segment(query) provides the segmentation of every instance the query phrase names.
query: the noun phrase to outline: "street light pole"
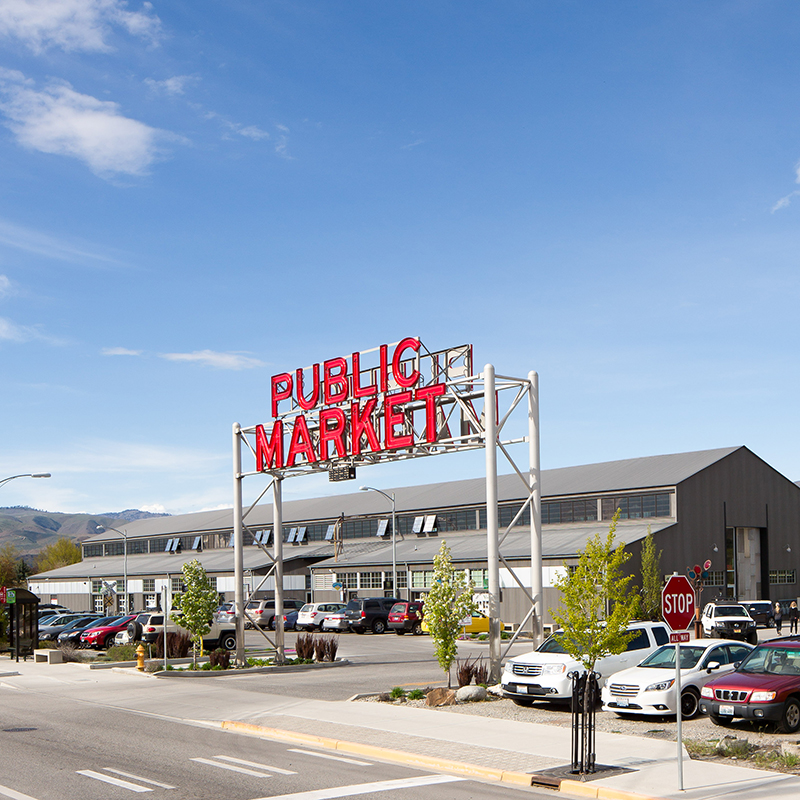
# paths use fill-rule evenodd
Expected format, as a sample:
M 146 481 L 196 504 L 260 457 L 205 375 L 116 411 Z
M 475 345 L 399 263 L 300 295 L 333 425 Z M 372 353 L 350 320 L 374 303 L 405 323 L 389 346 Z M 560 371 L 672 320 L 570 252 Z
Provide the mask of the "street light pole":
M 123 570 L 123 592 L 124 612 L 126 615 L 129 611 L 127 577 L 127 532 L 111 527 L 107 527 L 100 525 L 96 525 L 96 532 L 113 531 L 119 534 L 123 537 L 124 547 Z
M 396 553 L 396 512 L 395 495 L 393 491 L 391 495 L 381 490 L 367 486 L 361 486 L 360 491 L 374 491 L 380 494 L 391 502 L 392 536 L 392 591 L 394 596 L 400 598 L 399 590 L 397 584 Z
M 0 486 L 1 486 L 10 481 L 19 478 L 27 477 L 34 478 L 50 478 L 52 474 L 48 473 L 28 473 L 26 474 L 21 474 L 10 476 L 0 480 Z

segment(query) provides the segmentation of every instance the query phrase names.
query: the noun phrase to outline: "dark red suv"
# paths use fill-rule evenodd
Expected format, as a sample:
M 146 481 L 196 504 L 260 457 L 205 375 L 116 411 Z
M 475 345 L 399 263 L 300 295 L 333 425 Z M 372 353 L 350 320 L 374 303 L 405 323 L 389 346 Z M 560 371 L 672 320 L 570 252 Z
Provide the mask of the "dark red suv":
M 736 670 L 709 682 L 701 690 L 701 711 L 708 714 L 713 723 L 722 726 L 730 725 L 737 718 L 775 722 L 779 731 L 785 733 L 793 733 L 800 729 L 800 637 L 787 637 L 766 642 L 756 647 L 741 663 Z
M 390 630 L 394 630 L 396 634 L 401 635 L 410 632 L 417 636 L 422 634 L 423 603 L 420 601 L 406 602 L 395 602 L 389 613 L 387 626 Z

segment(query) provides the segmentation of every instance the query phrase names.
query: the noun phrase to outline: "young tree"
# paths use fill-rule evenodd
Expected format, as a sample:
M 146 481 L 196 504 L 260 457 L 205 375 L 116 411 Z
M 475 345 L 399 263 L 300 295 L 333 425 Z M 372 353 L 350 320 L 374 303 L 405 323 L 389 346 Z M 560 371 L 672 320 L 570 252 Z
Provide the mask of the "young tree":
M 20 558 L 20 552 L 12 543 L 6 543 L 0 550 L 0 586 L 5 586 L 9 587 L 18 585 L 17 580 L 17 565 Z
M 451 551 L 444 540 L 438 553 L 434 558 L 433 582 L 424 603 L 424 620 L 435 645 L 435 652 L 439 665 L 448 674 L 448 689 L 451 684 L 450 668 L 457 655 L 457 638 L 462 627 L 462 620 L 472 615 L 476 609 L 472 583 L 467 581 L 464 571 L 456 571 L 452 564 Z
M 632 555 L 624 551 L 625 543 L 621 541 L 616 547 L 614 541 L 619 512 L 612 519 L 608 535 L 603 539 L 599 533 L 588 542 L 574 571 L 556 579 L 555 585 L 563 593 L 558 611 L 551 611 L 552 617 L 563 629 L 560 640 L 566 652 L 582 664 L 588 672 L 592 672 L 598 659 L 606 655 L 622 653 L 633 636 L 625 630 L 638 611 L 639 595 L 629 587 L 634 575 L 624 575 L 624 567 Z
M 182 571 L 185 591 L 174 599 L 175 610 L 169 617 L 192 633 L 193 645 L 193 660 L 196 667 L 198 643 L 202 652 L 203 636 L 211 630 L 213 615 L 219 604 L 219 598 L 200 562 L 196 559 L 184 564 Z
M 662 551 L 656 549 L 654 537 L 648 525 L 648 530 L 641 552 L 641 568 L 642 582 L 641 599 L 642 619 L 655 620 L 661 619 L 661 594 L 663 587 L 663 580 L 660 566 Z
M 61 537 L 54 543 L 47 545 L 42 551 L 37 561 L 36 568 L 38 572 L 43 572 L 74 563 L 80 562 L 82 558 L 80 546 L 76 544 L 66 537 Z

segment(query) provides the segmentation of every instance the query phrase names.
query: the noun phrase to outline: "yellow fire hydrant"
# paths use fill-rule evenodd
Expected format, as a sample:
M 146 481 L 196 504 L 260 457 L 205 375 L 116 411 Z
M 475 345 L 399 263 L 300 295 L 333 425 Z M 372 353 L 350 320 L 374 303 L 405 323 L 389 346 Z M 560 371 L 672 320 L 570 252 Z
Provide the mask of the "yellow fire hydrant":
M 145 667 L 145 648 L 141 642 L 136 649 L 137 663 L 137 669 L 140 671 L 144 671 Z

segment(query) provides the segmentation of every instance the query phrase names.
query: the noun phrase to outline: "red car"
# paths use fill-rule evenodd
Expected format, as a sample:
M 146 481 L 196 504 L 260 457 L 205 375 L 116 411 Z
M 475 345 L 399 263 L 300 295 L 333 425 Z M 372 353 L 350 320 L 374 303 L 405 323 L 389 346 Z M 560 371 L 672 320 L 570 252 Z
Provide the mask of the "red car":
M 80 645 L 86 647 L 93 647 L 99 649 L 107 649 L 113 645 L 115 635 L 118 632 L 126 630 L 128 624 L 137 618 L 137 614 L 121 616 L 111 624 L 86 629 L 80 636 Z
M 800 636 L 767 641 L 753 649 L 734 671 L 708 682 L 701 690 L 701 711 L 708 714 L 714 724 L 728 726 L 736 719 L 758 720 L 774 722 L 781 733 L 794 733 L 800 729 Z
M 415 635 L 421 635 L 423 632 L 422 628 L 423 606 L 422 601 L 415 601 L 411 602 L 401 601 L 394 604 L 391 609 L 388 618 L 388 628 L 400 636 L 409 631 Z

